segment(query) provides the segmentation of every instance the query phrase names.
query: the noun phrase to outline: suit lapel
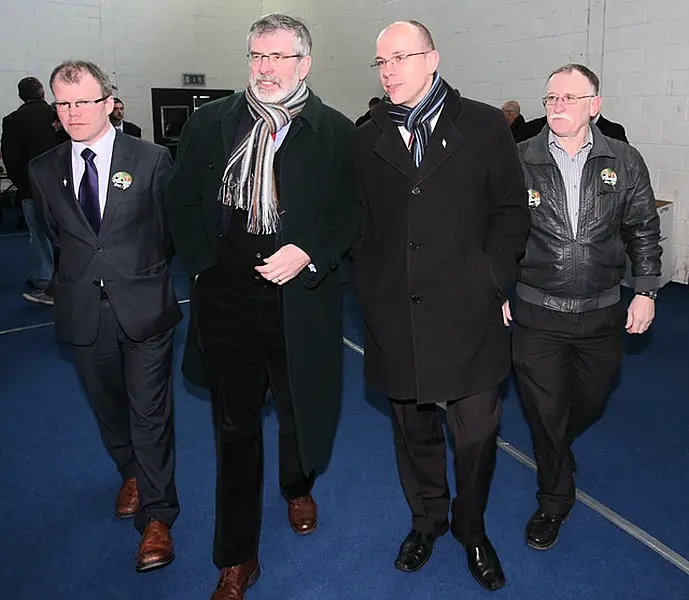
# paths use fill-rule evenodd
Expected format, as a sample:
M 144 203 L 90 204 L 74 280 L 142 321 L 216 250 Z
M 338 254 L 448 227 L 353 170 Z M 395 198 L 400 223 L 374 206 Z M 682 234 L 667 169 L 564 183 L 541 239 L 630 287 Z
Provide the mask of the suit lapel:
M 117 211 L 122 194 L 127 192 L 116 188 L 112 183 L 114 173 L 125 172 L 131 174 L 133 179 L 137 175 L 134 172 L 134 163 L 129 142 L 129 138 L 121 132 L 117 131 L 114 142 L 110 170 L 107 183 L 105 205 L 101 224 L 100 237 L 105 235 L 108 227 L 112 221 L 114 213 Z
M 384 107 L 380 107 L 380 109 L 376 108 L 371 114 L 372 119 L 382 131 L 373 152 L 403 174 L 411 179 L 415 179 L 417 171 L 408 148 L 406 147 L 398 129 L 390 118 L 388 112 Z
M 55 162 L 55 173 L 58 179 L 60 188 L 64 201 L 74 213 L 76 217 L 93 236 L 94 234 L 79 204 L 74 191 L 74 177 L 72 167 L 72 145 L 70 141 L 61 145 L 56 149 L 57 155 L 57 159 Z
M 230 109 L 220 117 L 221 127 L 225 157 L 225 163 L 228 159 L 234 147 L 238 128 L 246 106 L 246 101 L 242 94 Z

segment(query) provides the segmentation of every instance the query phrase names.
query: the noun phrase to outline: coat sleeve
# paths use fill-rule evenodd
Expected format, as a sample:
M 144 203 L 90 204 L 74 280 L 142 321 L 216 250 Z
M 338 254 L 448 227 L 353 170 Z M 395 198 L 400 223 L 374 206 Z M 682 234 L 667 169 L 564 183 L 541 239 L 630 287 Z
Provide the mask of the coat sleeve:
M 633 162 L 632 170 L 636 172 L 635 185 L 632 191 L 632 197 L 627 204 L 623 218 L 621 232 L 631 264 L 632 274 L 635 278 L 635 288 L 636 292 L 659 288 L 658 279 L 661 273 L 660 221 L 648 170 L 643 159 L 636 149 L 629 145 L 630 156 Z
M 203 145 L 202 130 L 198 122 L 198 113 L 194 113 L 186 123 L 181 134 L 177 157 L 170 178 L 165 196 L 165 201 L 168 227 L 176 253 L 186 271 L 192 277 L 211 267 L 215 261 L 204 224 L 202 191 L 199 187 L 203 168 L 200 149 Z
M 528 206 L 528 199 L 523 172 L 514 140 L 506 123 L 495 121 L 487 185 L 490 202 L 487 232 L 483 249 L 501 299 L 506 299 L 511 288 L 516 281 L 517 265 L 525 250 L 526 241 L 530 225 L 530 217 Z
M 41 186 L 37 174 L 39 168 L 36 164 L 36 159 L 29 162 L 28 169 L 29 181 L 33 200 L 37 215 L 37 219 L 55 248 L 60 248 L 60 232 L 58 224 L 56 220 Z
M 343 120 L 344 125 L 338 126 L 334 141 L 335 155 L 331 180 L 326 196 L 327 207 L 321 220 L 317 225 L 292 242 L 310 256 L 311 263 L 300 272 L 299 278 L 306 287 L 315 288 L 331 272 L 338 268 L 340 261 L 355 241 L 358 229 L 357 196 L 353 146 L 354 126 L 350 120 Z
M 174 256 L 174 245 L 170 233 L 165 210 L 165 193 L 170 177 L 173 164 L 170 152 L 166 147 L 160 154 L 156 163 L 153 176 L 153 187 L 152 191 L 156 205 L 162 213 L 162 217 L 165 239 L 165 244 L 166 248 L 165 253 L 169 263 Z

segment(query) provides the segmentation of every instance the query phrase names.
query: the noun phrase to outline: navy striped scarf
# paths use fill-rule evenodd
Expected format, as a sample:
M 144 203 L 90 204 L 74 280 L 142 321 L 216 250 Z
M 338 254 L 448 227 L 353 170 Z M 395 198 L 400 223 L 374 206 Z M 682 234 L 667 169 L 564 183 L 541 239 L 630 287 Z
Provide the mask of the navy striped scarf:
M 248 211 L 247 231 L 256 234 L 272 234 L 278 230 L 279 222 L 278 200 L 275 186 L 273 168 L 275 153 L 274 135 L 302 111 L 310 92 L 303 80 L 299 86 L 279 103 L 266 103 L 259 100 L 248 85 L 245 94 L 249 111 L 255 122 L 251 130 L 234 150 L 228 160 L 223 176 L 219 198 L 224 204 Z
M 418 169 L 432 133 L 431 123 L 433 119 L 441 111 L 450 86 L 435 72 L 431 87 L 419 104 L 412 108 L 401 105 L 392 104 L 387 97 L 386 102 L 389 115 L 395 125 L 402 126 L 412 134 L 412 144 L 410 149 L 414 163 Z

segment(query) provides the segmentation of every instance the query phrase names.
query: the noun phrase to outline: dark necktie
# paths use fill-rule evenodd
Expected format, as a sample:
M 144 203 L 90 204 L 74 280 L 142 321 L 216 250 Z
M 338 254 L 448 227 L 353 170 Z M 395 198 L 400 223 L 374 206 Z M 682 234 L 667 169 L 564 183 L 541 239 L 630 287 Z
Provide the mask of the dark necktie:
M 97 168 L 94 161 L 96 155 L 90 148 L 86 148 L 82 151 L 81 155 L 85 162 L 85 171 L 80 184 L 79 191 L 79 203 L 83 212 L 96 235 L 99 234 L 101 222 L 101 215 L 99 199 L 99 189 Z

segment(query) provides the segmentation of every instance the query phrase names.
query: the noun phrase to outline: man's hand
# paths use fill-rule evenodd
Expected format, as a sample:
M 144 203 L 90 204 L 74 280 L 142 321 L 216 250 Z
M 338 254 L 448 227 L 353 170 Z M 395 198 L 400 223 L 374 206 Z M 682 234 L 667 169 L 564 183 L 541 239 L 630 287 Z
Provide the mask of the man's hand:
M 642 334 L 649 328 L 654 318 L 655 310 L 655 301 L 650 298 L 636 294 L 628 308 L 625 329 L 630 334 Z
M 298 247 L 292 244 L 288 244 L 282 247 L 271 256 L 264 259 L 265 264 L 255 267 L 256 271 L 260 273 L 265 279 L 279 285 L 283 285 L 297 276 L 302 269 L 308 265 L 311 261 L 310 257 L 302 250 Z
M 503 303 L 502 308 L 503 322 L 505 327 L 509 327 L 512 321 L 511 309 L 510 308 L 509 300 L 507 300 Z

